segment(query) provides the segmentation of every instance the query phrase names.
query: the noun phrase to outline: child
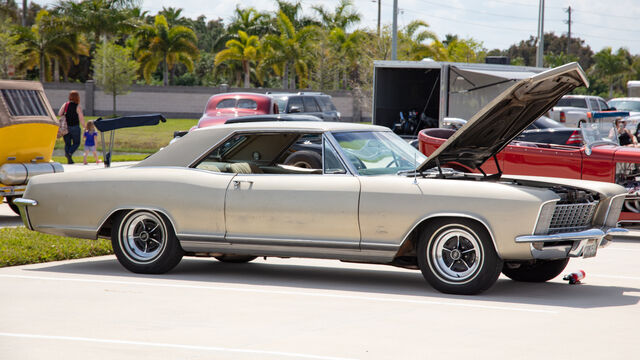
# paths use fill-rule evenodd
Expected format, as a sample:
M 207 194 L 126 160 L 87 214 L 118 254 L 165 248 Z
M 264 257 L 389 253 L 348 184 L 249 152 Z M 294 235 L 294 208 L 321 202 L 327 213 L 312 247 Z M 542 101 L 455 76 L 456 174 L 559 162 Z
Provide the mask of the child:
M 83 136 L 85 137 L 84 148 L 84 165 L 87 165 L 87 156 L 90 151 L 92 152 L 94 157 L 96 160 L 96 164 L 101 163 L 97 155 L 96 146 L 96 139 L 98 135 L 93 121 L 88 121 L 86 129 Z

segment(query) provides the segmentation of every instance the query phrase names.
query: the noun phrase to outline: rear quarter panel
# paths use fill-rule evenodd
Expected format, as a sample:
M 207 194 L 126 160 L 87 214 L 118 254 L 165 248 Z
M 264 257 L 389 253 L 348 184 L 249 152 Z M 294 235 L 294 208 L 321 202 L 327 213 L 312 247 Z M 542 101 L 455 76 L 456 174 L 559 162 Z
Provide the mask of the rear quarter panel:
M 24 197 L 38 201 L 38 205 L 28 208 L 30 221 L 35 230 L 52 234 L 95 239 L 100 225 L 115 211 L 121 209 L 153 209 L 164 213 L 173 223 L 176 233 L 205 234 L 224 237 L 224 194 L 233 174 L 216 174 L 202 170 L 182 168 L 157 168 L 127 168 L 105 169 L 75 173 L 64 173 L 39 176 L 31 179 Z

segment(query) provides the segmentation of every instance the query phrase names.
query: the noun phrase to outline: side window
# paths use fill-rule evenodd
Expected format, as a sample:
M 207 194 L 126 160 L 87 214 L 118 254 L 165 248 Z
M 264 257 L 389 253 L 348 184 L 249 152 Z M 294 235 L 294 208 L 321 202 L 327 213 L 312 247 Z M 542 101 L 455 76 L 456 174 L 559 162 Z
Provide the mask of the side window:
M 226 108 L 232 108 L 236 107 L 236 99 L 223 99 L 218 103 L 216 107 L 217 109 Z
M 600 109 L 604 111 L 605 110 L 609 108 L 607 104 L 605 104 L 607 103 L 603 101 L 599 99 L 597 100 L 600 106 Z
M 303 102 L 302 103 L 302 98 L 298 97 L 291 97 L 289 100 L 289 101 L 286 112 L 289 113 L 293 107 L 297 107 L 299 109 L 299 113 L 300 112 L 304 111 Z
M 324 139 L 323 143 L 324 163 L 324 174 L 346 174 L 346 170 L 340 161 L 336 152 L 332 145 Z
M 599 109 L 597 101 L 594 99 L 588 98 L 590 99 L 588 99 L 591 110 L 596 111 L 600 110 Z
M 320 109 L 313 97 L 303 97 L 305 112 L 320 112 Z
M 7 104 L 9 112 L 11 116 L 47 116 L 49 115 L 43 102 L 38 90 L 33 90 L 3 89 L 1 92 L 6 104 Z

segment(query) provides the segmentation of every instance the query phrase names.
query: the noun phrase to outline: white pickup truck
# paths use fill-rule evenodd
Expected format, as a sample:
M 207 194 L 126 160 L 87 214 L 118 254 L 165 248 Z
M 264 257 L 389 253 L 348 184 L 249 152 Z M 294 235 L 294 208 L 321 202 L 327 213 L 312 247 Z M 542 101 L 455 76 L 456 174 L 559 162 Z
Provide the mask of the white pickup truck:
M 606 102 L 603 98 L 597 96 L 579 95 L 564 95 L 558 102 L 549 112 L 548 117 L 549 117 L 568 126 L 576 126 L 580 120 L 590 122 L 589 113 L 597 111 L 607 111 L 609 108 Z

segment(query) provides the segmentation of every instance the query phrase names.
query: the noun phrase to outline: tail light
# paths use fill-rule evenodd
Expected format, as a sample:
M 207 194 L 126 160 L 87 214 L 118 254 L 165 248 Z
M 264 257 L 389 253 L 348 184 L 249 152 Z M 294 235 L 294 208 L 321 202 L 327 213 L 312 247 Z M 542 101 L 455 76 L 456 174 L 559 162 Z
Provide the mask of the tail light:
M 566 116 L 564 111 L 562 111 L 561 110 L 560 115 L 559 121 L 562 123 L 566 123 Z
M 580 131 L 576 130 L 575 129 L 566 142 L 565 144 L 568 145 L 573 145 L 575 144 L 580 145 L 584 142 L 583 141 Z
M 592 112 L 587 112 L 587 116 L 588 122 L 593 122 L 593 119 Z

